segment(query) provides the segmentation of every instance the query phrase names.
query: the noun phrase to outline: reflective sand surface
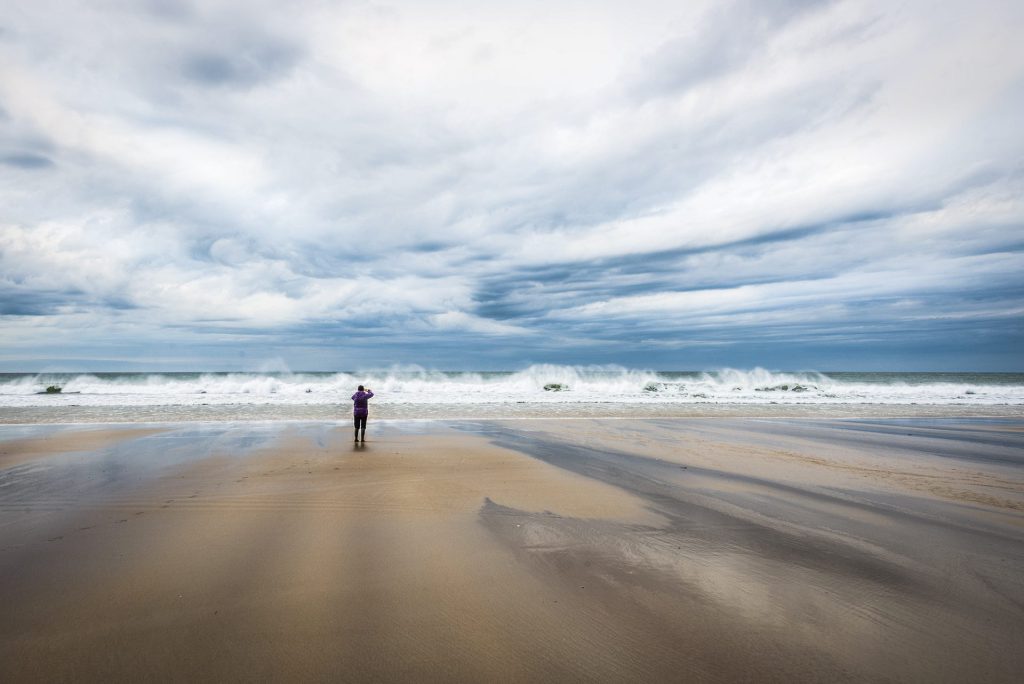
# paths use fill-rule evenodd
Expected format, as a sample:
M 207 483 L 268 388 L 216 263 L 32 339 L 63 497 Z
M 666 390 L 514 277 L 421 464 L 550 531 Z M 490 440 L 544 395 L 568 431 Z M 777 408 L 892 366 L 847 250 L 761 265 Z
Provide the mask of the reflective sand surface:
M 1019 647 L 1024 633 L 1024 420 L 666 418 L 643 420 L 398 421 L 372 424 L 367 445 L 352 445 L 348 428 L 331 423 L 224 423 L 123 426 L 7 426 L 0 433 L 0 678 L 6 681 L 105 678 L 517 681 L 737 681 L 1014 681 L 1024 665 Z

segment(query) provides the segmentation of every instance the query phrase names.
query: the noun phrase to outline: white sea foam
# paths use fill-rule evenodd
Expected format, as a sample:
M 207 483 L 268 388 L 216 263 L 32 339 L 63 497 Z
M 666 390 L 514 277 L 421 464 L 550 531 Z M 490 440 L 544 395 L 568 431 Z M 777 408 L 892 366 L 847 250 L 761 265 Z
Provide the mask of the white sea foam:
M 445 405 L 538 403 L 570 405 L 576 403 L 670 404 L 849 404 L 1024 405 L 1024 374 L 783 373 L 757 368 L 750 370 L 725 369 L 698 373 L 668 373 L 609 366 L 534 365 L 522 371 L 503 373 L 444 372 L 409 367 L 359 373 L 58 374 L 0 376 L 0 407 L 71 406 L 327 405 L 347 403 L 357 384 L 364 384 L 376 391 L 375 404 Z M 49 385 L 60 386 L 61 393 L 43 394 Z

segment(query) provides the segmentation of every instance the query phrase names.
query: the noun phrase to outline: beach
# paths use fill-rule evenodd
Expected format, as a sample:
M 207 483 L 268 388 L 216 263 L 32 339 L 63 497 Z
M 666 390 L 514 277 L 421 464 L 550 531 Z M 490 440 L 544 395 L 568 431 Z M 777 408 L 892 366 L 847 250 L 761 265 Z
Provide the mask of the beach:
M 64 683 L 647 684 L 1024 684 L 1024 69 L 1024 2 L 297 2 L 71 2 L 7 1 L 0 37 L 0 684 Z
M 559 418 L 373 421 L 365 445 L 353 444 L 349 423 L 323 420 L 0 425 L 0 681 L 292 681 L 847 681 L 1012 682 L 1024 669 L 1024 418 L 713 417 Z

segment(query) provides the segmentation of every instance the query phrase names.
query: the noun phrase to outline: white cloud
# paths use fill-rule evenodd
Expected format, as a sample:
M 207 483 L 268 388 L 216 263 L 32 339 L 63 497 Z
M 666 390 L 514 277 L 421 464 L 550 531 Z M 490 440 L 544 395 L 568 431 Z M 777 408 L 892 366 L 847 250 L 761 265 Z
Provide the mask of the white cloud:
M 283 13 L 276 3 L 20 4 L 0 36 L 0 279 L 4 287 L 3 339 L 20 345 L 42 326 L 114 329 L 139 344 L 171 334 L 211 340 L 227 330 L 300 345 L 313 331 L 369 321 L 378 335 L 415 345 L 418 336 L 510 336 L 525 344 L 542 339 L 592 346 L 634 330 L 599 323 L 618 316 L 646 329 L 652 348 L 687 345 L 659 328 L 661 315 L 726 331 L 769 322 L 798 336 L 801 321 L 855 321 L 874 297 L 878 315 L 909 322 L 934 318 L 932 293 L 956 300 L 950 317 L 968 317 L 970 307 L 1012 332 L 1011 294 L 1023 285 L 1015 272 L 1024 217 L 1024 139 L 1017 121 L 1024 98 L 1024 54 L 1015 31 L 1024 17 L 1020 3 L 991 0 L 974 5 L 862 1 L 817 3 L 395 3 L 388 5 L 298 2 Z

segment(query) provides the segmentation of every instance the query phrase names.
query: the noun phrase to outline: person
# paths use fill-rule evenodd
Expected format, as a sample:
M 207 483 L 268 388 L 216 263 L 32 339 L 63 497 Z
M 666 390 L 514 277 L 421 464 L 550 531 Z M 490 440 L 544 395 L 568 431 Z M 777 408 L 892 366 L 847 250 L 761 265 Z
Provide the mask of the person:
M 368 415 L 368 400 L 374 396 L 373 391 L 365 389 L 363 385 L 359 385 L 356 393 L 351 396 L 354 403 L 354 412 L 355 442 L 365 442 L 365 432 Z

